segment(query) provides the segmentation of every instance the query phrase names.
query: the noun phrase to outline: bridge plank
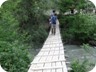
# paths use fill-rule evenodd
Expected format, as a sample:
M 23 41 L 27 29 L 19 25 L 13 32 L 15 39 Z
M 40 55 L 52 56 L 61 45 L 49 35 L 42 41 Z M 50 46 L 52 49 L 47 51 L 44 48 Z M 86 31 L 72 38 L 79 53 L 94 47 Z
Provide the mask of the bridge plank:
M 60 33 L 59 28 L 59 24 L 57 24 L 56 28 L 57 26 L 56 31 L 56 35 L 51 35 L 51 30 L 49 34 L 49 35 L 44 44 L 42 48 L 38 54 L 34 59 L 32 62 L 28 72 L 68 72 L 67 69 L 65 61 L 66 61 L 64 51 L 63 43 L 62 42 Z

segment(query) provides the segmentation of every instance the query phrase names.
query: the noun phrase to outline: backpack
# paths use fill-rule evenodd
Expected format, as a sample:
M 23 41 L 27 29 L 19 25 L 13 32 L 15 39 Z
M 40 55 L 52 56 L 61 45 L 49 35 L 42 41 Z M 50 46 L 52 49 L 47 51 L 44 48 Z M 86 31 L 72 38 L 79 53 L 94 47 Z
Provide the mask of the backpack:
M 52 15 L 51 18 L 51 22 L 52 24 L 56 24 L 57 17 L 54 15 Z

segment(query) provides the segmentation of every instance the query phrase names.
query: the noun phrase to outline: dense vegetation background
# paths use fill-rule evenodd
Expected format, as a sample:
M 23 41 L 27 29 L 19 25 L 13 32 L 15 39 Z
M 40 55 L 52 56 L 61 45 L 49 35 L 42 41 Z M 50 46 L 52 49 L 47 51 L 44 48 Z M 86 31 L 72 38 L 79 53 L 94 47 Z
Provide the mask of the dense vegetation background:
M 45 40 L 48 34 L 47 27 L 47 23 L 46 25 L 47 20 L 47 16 L 44 13 L 48 7 L 43 5 L 47 4 L 45 0 L 7 0 L 2 6 L 0 9 L 0 63 L 5 70 L 9 72 L 27 72 L 31 61 L 32 61 L 33 58 L 29 57 L 31 56 L 30 50 L 33 48 L 40 48 Z
M 96 45 L 96 30 L 95 32 L 96 26 L 96 20 L 95 22 L 96 16 L 94 12 L 93 14 L 93 10 L 95 9 L 95 7 L 90 1 L 86 0 L 82 0 L 74 1 L 76 0 L 69 1 L 71 0 L 66 0 L 62 1 L 64 0 L 59 0 L 58 2 L 60 13 L 59 17 L 61 30 L 62 37 L 65 43 L 73 44 L 77 44 L 88 43 L 92 45 Z M 64 13 L 66 12 L 70 12 L 70 14 L 65 15 Z M 77 14 L 76 12 L 77 10 Z
M 96 12 L 92 12 L 95 10 L 95 7 L 90 1 L 86 0 L 77 0 L 79 1 L 75 0 L 58 0 L 58 8 L 60 12 L 59 16 L 58 16 L 60 23 L 61 33 L 64 45 L 65 44 L 73 44 L 81 46 L 81 44 L 84 48 L 83 49 L 85 48 L 85 51 L 91 51 L 89 52 L 88 53 L 93 52 L 91 52 L 92 47 L 89 46 L 92 45 L 92 46 L 95 45 L 96 47 L 96 23 L 95 18 L 96 20 L 96 14 L 95 14 Z M 89 63 L 89 59 L 88 59 L 86 55 L 85 58 L 86 59 L 80 59 L 84 61 L 77 60 L 79 59 L 75 56 L 72 58 L 74 58 L 73 63 L 71 61 L 71 66 L 72 70 L 68 72 L 88 72 L 90 68 L 91 71 L 90 67 L 92 67 L 92 65 L 93 64 Z M 76 55 L 81 54 L 77 50 L 77 48 L 76 51 L 75 51 L 71 46 L 70 49 L 72 48 L 73 49 L 73 55 L 78 54 Z M 77 51 L 77 53 L 74 54 L 74 52 L 75 52 Z M 91 56 L 93 56 L 92 53 Z M 70 56 L 69 59 L 71 58 Z
M 91 13 L 94 8 L 94 5 L 90 2 L 87 0 L 65 0 L 9 0 L 5 2 L 0 9 L 0 63 L 4 68 L 6 71 L 11 72 L 27 72 L 32 58 L 30 58 L 31 53 L 30 52 L 31 49 L 34 48 L 40 48 L 45 40 L 48 34 L 48 30 L 47 32 L 48 27 L 47 22 L 48 16 L 45 14 L 47 10 L 53 9 L 53 8 L 57 9 L 60 13 L 58 16 L 58 17 L 60 21 L 60 25 L 63 42 L 70 43 L 74 43 L 74 41 L 76 45 L 77 42 L 81 44 L 82 43 L 88 43 L 95 44 L 96 40 L 96 20 L 95 22 L 96 15 Z M 72 14 L 69 14 L 65 15 L 65 12 L 69 12 Z M 77 10 L 77 12 L 75 15 L 75 10 Z M 81 12 L 82 9 L 82 14 Z

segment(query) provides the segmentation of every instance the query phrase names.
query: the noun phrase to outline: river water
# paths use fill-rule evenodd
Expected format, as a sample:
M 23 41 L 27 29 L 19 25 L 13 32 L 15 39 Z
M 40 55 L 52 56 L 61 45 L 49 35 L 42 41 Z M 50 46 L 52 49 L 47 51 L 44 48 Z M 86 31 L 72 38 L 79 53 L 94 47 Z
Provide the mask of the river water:
M 87 51 L 80 46 L 74 45 L 64 45 L 66 51 L 65 54 L 66 55 L 68 56 L 67 61 L 72 63 L 74 60 L 78 60 L 82 62 L 83 60 L 84 62 L 85 58 L 89 61 L 87 62 L 90 63 L 94 65 L 90 66 L 90 70 L 95 66 L 96 62 L 96 47 L 93 47 L 88 50 L 90 51 Z
M 81 62 L 85 60 L 85 57 L 87 59 L 90 64 L 92 64 L 92 65 L 88 67 L 90 67 L 89 70 L 93 70 L 91 69 L 95 66 L 96 62 L 96 47 L 93 47 L 88 50 L 90 51 L 87 51 L 80 46 L 76 45 L 64 45 L 64 47 L 66 51 L 65 50 L 65 55 L 69 56 L 67 57 L 69 58 L 65 58 L 68 60 L 66 61 L 71 63 L 75 60 L 79 60 Z M 31 49 L 30 52 L 30 59 L 33 60 L 36 55 L 37 55 L 40 50 L 40 48 L 38 49 Z M 70 66 L 69 64 L 68 66 Z

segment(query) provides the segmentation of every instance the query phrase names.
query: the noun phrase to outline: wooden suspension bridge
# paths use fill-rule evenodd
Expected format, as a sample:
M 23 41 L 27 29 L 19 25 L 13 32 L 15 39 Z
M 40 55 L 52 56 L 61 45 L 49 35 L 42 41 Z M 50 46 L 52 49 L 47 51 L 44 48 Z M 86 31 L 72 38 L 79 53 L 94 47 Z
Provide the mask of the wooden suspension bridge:
M 54 35 L 51 34 L 51 30 L 49 34 L 49 35 L 44 44 L 42 48 L 38 54 L 36 56 L 32 62 L 28 71 L 29 72 L 68 72 L 68 67 L 66 65 L 66 61 L 65 57 L 64 48 L 61 38 L 59 26 L 59 21 L 57 21 L 56 30 L 56 34 Z M 8 72 L 2 69 L 1 64 L 0 67 L 0 72 Z M 94 69 L 88 72 L 96 72 L 96 66 L 93 68 Z
M 49 34 L 49 35 L 44 44 L 42 48 L 38 54 L 32 62 L 30 68 L 28 72 L 68 72 L 66 64 L 66 61 L 64 52 L 64 48 L 61 38 L 59 27 L 59 21 L 57 21 L 56 30 L 56 34 L 54 35 L 51 34 L 51 30 Z

